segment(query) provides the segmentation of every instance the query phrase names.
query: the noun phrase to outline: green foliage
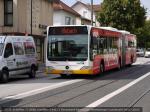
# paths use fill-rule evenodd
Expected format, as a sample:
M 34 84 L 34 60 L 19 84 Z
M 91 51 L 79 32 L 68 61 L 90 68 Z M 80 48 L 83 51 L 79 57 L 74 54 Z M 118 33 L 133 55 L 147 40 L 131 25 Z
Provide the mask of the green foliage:
M 125 30 L 129 31 L 133 33 L 135 30 L 135 29 L 143 26 L 145 21 L 146 10 L 145 8 L 141 6 L 140 0 L 104 0 L 101 6 L 101 8 L 100 12 L 98 16 L 98 20 L 101 24 L 103 26 L 111 26 L 117 28 L 121 30 Z
M 136 34 L 138 38 L 137 39 L 138 41 L 138 45 L 139 47 L 150 48 L 150 29 L 149 31 L 150 27 L 150 20 L 148 21 L 146 21 L 143 27 L 136 29 L 134 33 Z

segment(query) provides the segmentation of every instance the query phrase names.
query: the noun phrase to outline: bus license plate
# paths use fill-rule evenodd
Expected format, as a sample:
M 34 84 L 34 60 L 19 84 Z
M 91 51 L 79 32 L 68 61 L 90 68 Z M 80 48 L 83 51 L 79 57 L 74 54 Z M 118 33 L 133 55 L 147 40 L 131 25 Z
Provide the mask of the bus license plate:
M 65 70 L 64 72 L 63 70 L 63 74 L 72 74 L 72 71 Z

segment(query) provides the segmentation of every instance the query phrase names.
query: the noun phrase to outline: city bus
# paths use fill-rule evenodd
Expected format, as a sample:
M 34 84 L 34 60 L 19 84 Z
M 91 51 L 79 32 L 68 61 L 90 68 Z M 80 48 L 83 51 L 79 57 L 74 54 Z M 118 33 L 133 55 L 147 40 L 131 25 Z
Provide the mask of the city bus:
M 49 74 L 59 74 L 64 77 L 64 76 L 71 75 L 97 75 L 109 70 L 116 68 L 120 69 L 122 67 L 128 65 L 130 65 L 136 61 L 136 36 L 126 31 L 121 31 L 117 29 L 109 27 L 101 27 L 83 26 L 85 25 L 78 26 L 74 25 L 72 26 L 68 25 L 70 26 L 49 26 L 47 29 L 47 40 L 46 67 L 46 73 Z

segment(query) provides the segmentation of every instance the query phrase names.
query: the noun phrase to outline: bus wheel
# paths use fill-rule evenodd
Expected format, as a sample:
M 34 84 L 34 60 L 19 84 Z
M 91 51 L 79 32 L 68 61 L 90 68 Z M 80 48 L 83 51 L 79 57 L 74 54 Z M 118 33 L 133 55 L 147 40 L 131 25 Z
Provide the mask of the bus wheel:
M 131 57 L 131 64 L 133 64 L 133 57 Z
M 131 57 L 130 61 L 131 59 L 131 61 L 129 65 L 129 67 L 131 67 L 133 63 L 133 57 Z
M 5 70 L 3 70 L 1 76 L 1 82 L 3 83 L 7 83 L 9 79 L 9 73 Z
M 36 76 L 36 71 L 34 67 L 31 67 L 30 73 L 29 74 L 29 78 L 35 78 Z
M 105 71 L 104 64 L 101 63 L 100 66 L 100 72 L 103 73 Z

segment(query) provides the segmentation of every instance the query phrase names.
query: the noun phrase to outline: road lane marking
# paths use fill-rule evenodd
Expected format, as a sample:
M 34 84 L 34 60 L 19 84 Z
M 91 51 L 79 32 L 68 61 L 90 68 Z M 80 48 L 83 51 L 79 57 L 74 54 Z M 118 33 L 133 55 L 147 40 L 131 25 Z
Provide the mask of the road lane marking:
M 111 93 L 107 95 L 92 103 L 85 107 L 93 107 L 93 108 L 98 106 L 112 98 L 117 95 L 129 88 L 142 80 L 147 77 L 150 76 L 150 72 L 148 72 L 148 73 L 142 76 L 137 79 L 136 79 L 128 84 Z
M 0 100 L 0 104 L 10 101 L 17 99 L 19 99 L 24 98 L 29 96 L 38 94 L 44 92 L 55 89 L 65 86 L 79 82 L 83 81 L 85 79 L 79 79 L 77 80 L 72 80 L 63 82 L 53 85 L 41 88 L 33 90 L 26 92 L 11 96 L 5 97 Z

